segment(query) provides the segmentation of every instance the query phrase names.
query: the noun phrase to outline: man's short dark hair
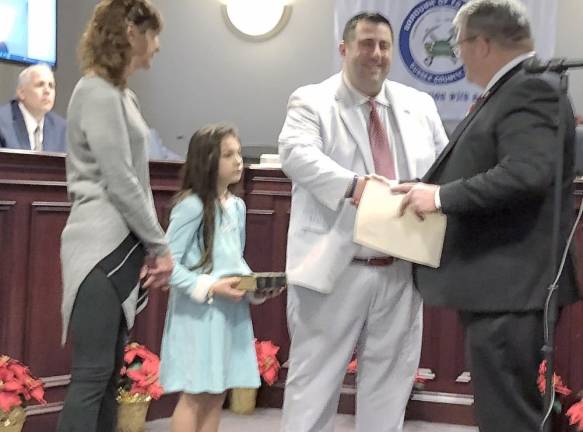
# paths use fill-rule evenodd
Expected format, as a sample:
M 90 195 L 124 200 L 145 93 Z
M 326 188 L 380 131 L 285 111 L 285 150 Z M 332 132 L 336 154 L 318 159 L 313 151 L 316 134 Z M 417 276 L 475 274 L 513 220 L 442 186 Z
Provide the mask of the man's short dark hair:
M 391 33 L 391 37 L 394 38 L 392 26 L 390 22 L 386 17 L 381 14 L 377 12 L 361 12 L 350 19 L 346 24 L 343 33 L 343 40 L 346 42 L 353 40 L 355 36 L 355 29 L 359 21 L 365 21 L 377 24 L 386 24 L 389 28 Z

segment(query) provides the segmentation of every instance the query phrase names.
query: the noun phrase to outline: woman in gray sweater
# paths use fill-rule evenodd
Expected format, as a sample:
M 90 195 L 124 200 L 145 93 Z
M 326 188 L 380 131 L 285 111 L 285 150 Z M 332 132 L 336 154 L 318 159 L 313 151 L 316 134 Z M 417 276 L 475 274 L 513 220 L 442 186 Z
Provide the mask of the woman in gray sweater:
M 158 11 L 146 0 L 102 0 L 97 5 L 83 35 L 80 45 L 81 68 L 84 75 L 76 85 L 69 104 L 67 119 L 67 176 L 69 197 L 72 202 L 71 212 L 62 235 L 61 256 L 64 286 L 62 308 L 64 342 L 70 326 L 73 354 L 71 382 L 60 419 L 58 432 L 113 432 L 116 424 L 116 382 L 122 362 L 128 329 L 133 326 L 135 315 L 147 302 L 147 288 L 165 288 L 174 265 L 155 211 L 150 185 L 147 153 L 149 130 L 140 112 L 135 95 L 126 87 L 127 78 L 138 69 L 149 69 L 154 54 L 159 50 L 158 37 L 162 24 Z

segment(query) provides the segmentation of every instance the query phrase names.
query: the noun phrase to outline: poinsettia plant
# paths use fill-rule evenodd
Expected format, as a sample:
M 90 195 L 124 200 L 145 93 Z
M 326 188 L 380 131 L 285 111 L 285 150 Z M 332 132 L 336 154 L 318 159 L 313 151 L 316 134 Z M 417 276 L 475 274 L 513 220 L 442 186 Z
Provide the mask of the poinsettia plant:
M 555 412 L 559 413 L 564 412 L 568 420 L 570 425 L 574 427 L 577 431 L 583 431 L 583 392 L 575 393 L 563 382 L 562 378 L 553 372 L 553 384 L 555 393 L 557 397 L 553 406 Z M 546 391 L 546 380 L 545 376 L 547 368 L 546 360 L 539 365 L 539 373 L 537 383 L 540 393 L 544 395 Z
M 0 411 L 8 414 L 12 409 L 22 405 L 31 400 L 35 400 L 42 404 L 46 404 L 44 397 L 44 384 L 42 381 L 31 374 L 29 368 L 17 360 L 4 355 L 0 355 Z M 1 418 L 3 413 L 0 413 Z
M 413 388 L 415 390 L 422 390 L 426 382 L 426 378 L 425 378 L 420 374 L 418 369 L 415 376 Z M 356 358 L 356 354 L 354 354 L 352 359 L 348 365 L 346 370 L 348 374 L 353 374 L 357 373 L 358 367 L 358 362 Z
M 280 348 L 272 343 L 271 341 L 259 341 L 255 340 L 255 345 L 258 364 L 260 375 L 267 384 L 271 385 L 277 381 L 280 367 L 280 364 L 276 356 L 276 355 Z
M 144 400 L 159 399 L 163 393 L 163 389 L 159 381 L 159 375 L 160 361 L 159 357 L 144 346 L 137 343 L 131 343 L 125 346 L 124 361 L 124 365 L 120 372 L 121 377 L 118 392 L 118 401 L 131 401 Z

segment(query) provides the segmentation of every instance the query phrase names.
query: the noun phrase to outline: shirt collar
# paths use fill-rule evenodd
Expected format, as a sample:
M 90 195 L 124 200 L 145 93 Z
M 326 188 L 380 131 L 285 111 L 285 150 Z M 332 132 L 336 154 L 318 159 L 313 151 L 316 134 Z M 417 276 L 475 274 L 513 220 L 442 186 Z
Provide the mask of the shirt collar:
M 527 53 L 520 55 L 514 58 L 497 71 L 488 83 L 484 90 L 483 94 L 486 94 L 502 77 L 516 66 L 527 59 L 528 59 L 536 55 L 535 50 Z
M 44 123 L 44 115 L 40 122 L 37 122 L 33 115 L 27 109 L 22 102 L 18 102 L 18 105 L 21 111 L 28 133 L 31 134 L 33 133 L 37 126 L 39 126 L 42 133 Z
M 343 82 L 346 87 L 349 94 L 354 103 L 359 106 L 365 104 L 372 98 L 362 93 L 353 86 L 345 75 L 346 74 L 342 73 L 342 78 Z M 390 105 L 385 92 L 386 80 L 385 80 L 382 87 L 380 91 L 374 98 L 376 102 L 387 107 Z

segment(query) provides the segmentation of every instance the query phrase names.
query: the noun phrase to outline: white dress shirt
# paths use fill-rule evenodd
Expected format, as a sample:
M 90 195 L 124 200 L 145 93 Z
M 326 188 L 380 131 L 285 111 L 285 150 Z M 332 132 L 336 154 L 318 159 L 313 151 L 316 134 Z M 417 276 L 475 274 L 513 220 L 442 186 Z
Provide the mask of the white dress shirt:
M 40 129 L 40 135 L 41 151 L 42 149 L 43 138 L 44 116 L 39 123 L 34 117 L 20 101 L 18 105 L 21 111 L 26 127 L 30 146 L 33 151 L 35 142 L 34 135 L 37 125 Z
M 362 93 L 351 84 L 344 74 L 342 74 L 343 81 L 356 104 L 359 107 L 360 117 L 367 132 L 369 128 L 371 107 L 368 103 L 370 99 L 374 99 L 377 104 L 377 108 L 379 116 L 387 134 L 389 145 L 392 153 L 392 157 L 395 164 L 395 171 L 396 179 L 405 179 L 409 177 L 407 161 L 398 125 L 393 113 L 390 102 L 387 98 L 384 90 L 385 83 L 375 98 L 372 98 Z

